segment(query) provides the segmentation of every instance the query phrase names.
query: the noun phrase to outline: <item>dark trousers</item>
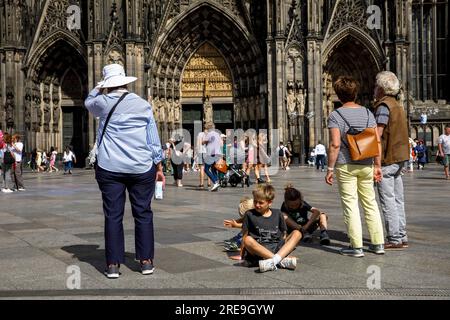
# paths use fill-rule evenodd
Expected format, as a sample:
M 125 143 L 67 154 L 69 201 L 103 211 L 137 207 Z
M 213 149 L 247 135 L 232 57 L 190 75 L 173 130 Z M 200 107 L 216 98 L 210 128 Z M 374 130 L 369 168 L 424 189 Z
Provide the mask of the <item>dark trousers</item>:
M 155 166 L 148 172 L 144 174 L 129 174 L 115 173 L 104 170 L 97 166 L 96 173 L 96 179 L 102 193 L 104 214 L 105 214 L 105 246 L 107 265 L 124 263 L 125 259 L 125 246 L 123 224 L 123 220 L 126 197 L 126 189 L 128 191 L 132 209 L 132 213 L 135 221 L 135 240 L 136 260 L 153 260 L 154 256 L 154 237 L 153 214 L 151 207 L 151 203 L 154 193 L 155 188 L 156 170 Z
M 325 164 L 325 155 L 316 155 L 316 166 L 318 171 L 321 166 L 322 170 L 324 170 Z
M 184 165 L 183 163 L 179 164 L 175 164 L 172 160 L 171 162 L 173 170 L 173 175 L 175 180 L 182 180 L 183 178 L 183 169 Z

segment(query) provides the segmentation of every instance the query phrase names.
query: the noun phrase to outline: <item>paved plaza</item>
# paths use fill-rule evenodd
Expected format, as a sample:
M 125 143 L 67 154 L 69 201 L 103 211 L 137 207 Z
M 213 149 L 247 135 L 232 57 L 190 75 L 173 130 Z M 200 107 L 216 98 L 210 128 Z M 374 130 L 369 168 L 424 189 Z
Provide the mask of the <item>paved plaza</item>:
M 134 260 L 134 225 L 128 202 L 124 221 L 126 240 L 127 262 L 121 269 L 122 274 L 119 280 L 109 280 L 103 275 L 104 263 L 103 217 L 101 198 L 92 171 L 76 171 L 73 176 L 25 173 L 27 192 L 8 195 L 1 194 L 0 223 L 0 298 L 84 298 L 213 299 L 313 299 L 317 298 L 334 299 L 360 298 L 365 299 L 449 299 L 450 292 L 450 181 L 445 181 L 440 167 L 430 166 L 428 170 L 405 175 L 406 203 L 410 248 L 400 252 L 388 252 L 383 257 L 368 253 L 362 259 L 340 256 L 338 250 L 348 244 L 336 185 L 329 188 L 324 181 L 324 174 L 310 168 L 295 168 L 287 172 L 281 172 L 273 178 L 277 192 L 274 208 L 280 208 L 284 185 L 290 181 L 302 190 L 307 201 L 328 213 L 332 244 L 327 247 L 320 247 L 317 237 L 312 244 L 300 245 L 294 253 L 300 260 L 296 271 L 282 270 L 261 274 L 254 269 L 241 267 L 223 251 L 222 242 L 237 233 L 227 229 L 222 226 L 223 219 L 237 218 L 237 206 L 241 197 L 251 194 L 252 189 L 232 188 L 221 189 L 219 194 L 197 189 L 197 174 L 187 174 L 182 190 L 173 186 L 169 176 L 164 201 L 154 201 L 156 240 L 156 273 L 144 278 L 139 272 L 139 266 Z M 68 290 L 68 266 L 78 266 L 81 271 L 81 290 Z M 369 290 L 370 284 L 375 285 L 379 270 L 380 289 Z M 364 226 L 364 235 L 367 241 L 367 231 Z

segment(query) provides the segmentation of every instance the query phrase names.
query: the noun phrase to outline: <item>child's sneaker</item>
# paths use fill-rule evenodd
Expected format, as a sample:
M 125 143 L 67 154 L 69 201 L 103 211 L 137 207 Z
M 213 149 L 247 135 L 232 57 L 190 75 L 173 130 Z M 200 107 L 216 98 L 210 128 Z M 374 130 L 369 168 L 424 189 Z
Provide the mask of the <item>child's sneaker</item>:
M 330 242 L 330 238 L 326 230 L 324 230 L 321 232 L 320 239 L 320 244 L 324 246 L 326 246 L 330 245 L 331 241 Z
M 358 257 L 364 257 L 364 253 L 362 248 L 356 248 L 351 247 L 347 248 L 341 249 L 340 253 L 343 255 L 347 256 Z
M 261 273 L 269 271 L 273 271 L 277 270 L 277 268 L 274 263 L 273 259 L 268 259 L 266 260 L 260 260 L 259 263 L 259 269 Z
M 230 242 L 232 243 L 228 243 L 224 244 L 224 247 L 226 251 L 232 252 L 236 252 L 240 251 L 240 244 L 239 244 L 236 242 Z
M 308 243 L 312 242 L 313 238 L 312 234 L 308 232 L 305 232 L 303 235 L 302 242 L 307 243 Z
M 288 257 L 284 259 L 279 263 L 280 267 L 284 269 L 295 270 L 297 265 L 297 258 L 290 258 Z

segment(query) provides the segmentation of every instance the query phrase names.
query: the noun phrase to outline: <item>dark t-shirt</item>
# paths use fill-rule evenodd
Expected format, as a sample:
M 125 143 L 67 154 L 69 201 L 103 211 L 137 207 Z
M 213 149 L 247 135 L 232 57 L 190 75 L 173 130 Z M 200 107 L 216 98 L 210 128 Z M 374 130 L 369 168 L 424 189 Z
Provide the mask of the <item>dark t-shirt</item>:
M 307 202 L 303 201 L 303 206 L 297 209 L 293 210 L 288 210 L 284 202 L 282 205 L 281 210 L 281 211 L 286 214 L 298 224 L 302 226 L 304 226 L 308 221 L 308 212 L 312 210 L 312 206 L 310 206 Z
M 249 211 L 245 215 L 243 223 L 243 232 L 246 233 L 246 232 L 260 244 L 264 244 L 279 243 L 283 238 L 285 232 L 287 232 L 287 228 L 283 216 L 280 211 L 275 209 L 271 209 L 272 213 L 271 217 L 264 217 L 254 209 Z

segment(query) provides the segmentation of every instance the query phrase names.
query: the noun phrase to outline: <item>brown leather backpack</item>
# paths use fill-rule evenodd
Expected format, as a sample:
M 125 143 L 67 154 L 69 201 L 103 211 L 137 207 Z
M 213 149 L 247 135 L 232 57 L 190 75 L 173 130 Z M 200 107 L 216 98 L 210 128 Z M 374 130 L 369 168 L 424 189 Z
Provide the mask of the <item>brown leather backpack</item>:
M 349 129 L 346 133 L 348 144 L 342 138 L 342 141 L 346 146 L 349 150 L 352 161 L 358 161 L 376 157 L 380 155 L 379 150 L 379 145 L 380 141 L 377 137 L 376 128 L 369 128 L 369 124 L 370 118 L 369 111 L 370 110 L 366 109 L 368 118 L 367 125 L 365 129 L 361 131 L 353 128 L 340 112 L 336 110 L 337 112 L 346 123 L 349 127 Z

